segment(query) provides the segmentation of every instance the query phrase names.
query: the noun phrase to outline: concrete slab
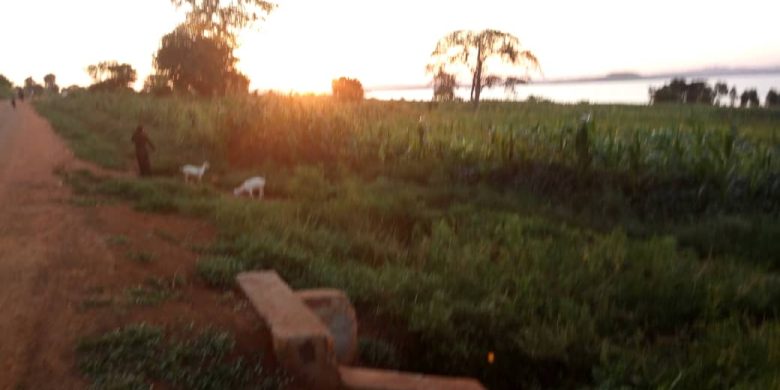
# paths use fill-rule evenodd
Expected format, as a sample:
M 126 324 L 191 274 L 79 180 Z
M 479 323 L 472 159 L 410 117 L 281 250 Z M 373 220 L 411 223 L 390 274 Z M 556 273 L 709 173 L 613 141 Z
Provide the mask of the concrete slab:
M 274 271 L 244 273 L 237 275 L 237 282 L 270 332 L 277 363 L 307 388 L 316 389 L 337 389 L 342 388 L 334 346 L 334 342 L 326 325 L 318 318 Z
M 295 293 L 320 319 L 328 327 L 335 344 L 335 351 L 339 364 L 348 365 L 353 363 L 357 354 L 358 347 L 357 338 L 357 321 L 355 311 L 348 297 L 343 291 L 335 289 L 310 289 L 294 291 Z

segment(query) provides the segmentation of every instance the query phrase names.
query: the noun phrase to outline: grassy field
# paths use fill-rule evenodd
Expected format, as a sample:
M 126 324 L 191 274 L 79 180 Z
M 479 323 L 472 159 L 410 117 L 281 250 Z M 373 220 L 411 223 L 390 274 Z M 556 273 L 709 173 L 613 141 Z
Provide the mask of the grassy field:
M 477 376 L 491 388 L 551 387 L 646 388 L 780 388 L 780 111 L 683 106 L 604 106 L 485 102 L 476 112 L 467 105 L 369 101 L 347 105 L 324 97 L 267 96 L 210 100 L 148 97 L 130 94 L 80 94 L 37 101 L 37 106 L 80 157 L 117 170 L 132 168 L 131 130 L 141 121 L 159 149 L 151 158 L 158 177 L 143 180 L 98 178 L 83 172 L 70 173 L 67 180 L 82 194 L 111 196 L 131 201 L 138 210 L 195 215 L 210 219 L 219 229 L 220 239 L 199 261 L 199 275 L 218 289 L 231 288 L 234 274 L 246 269 L 274 268 L 295 287 L 331 286 L 346 290 L 367 322 L 392 324 L 380 339 L 364 343 L 363 353 L 394 358 L 365 359 L 410 370 Z M 267 200 L 257 203 L 231 197 L 229 190 L 248 175 L 265 175 Z M 213 165 L 202 186 L 185 186 L 177 175 L 178 165 L 206 160 Z M 594 119 L 584 126 L 578 119 L 585 113 Z

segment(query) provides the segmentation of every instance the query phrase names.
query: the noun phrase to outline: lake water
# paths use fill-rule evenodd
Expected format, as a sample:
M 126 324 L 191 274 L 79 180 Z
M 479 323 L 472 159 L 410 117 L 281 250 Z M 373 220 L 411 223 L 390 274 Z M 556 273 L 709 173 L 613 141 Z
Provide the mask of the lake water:
M 649 87 L 658 88 L 669 82 L 670 78 L 652 78 L 648 79 L 621 81 L 602 81 L 550 84 L 531 84 L 519 86 L 514 94 L 505 92 L 503 88 L 485 89 L 482 94 L 482 99 L 499 99 L 526 100 L 530 95 L 562 103 L 575 103 L 585 101 L 593 103 L 612 103 L 645 104 L 649 103 Z M 772 88 L 780 92 L 780 73 L 770 74 L 717 76 L 703 78 L 713 85 L 717 81 L 724 81 L 730 86 L 736 86 L 739 95 L 744 89 L 756 88 L 762 105 L 768 91 Z M 396 100 L 400 99 L 429 101 L 432 96 L 432 88 L 419 89 L 374 91 L 366 93 L 367 97 L 385 100 Z M 470 92 L 469 88 L 457 88 L 456 95 L 467 100 Z M 728 97 L 723 97 L 722 102 L 728 102 Z

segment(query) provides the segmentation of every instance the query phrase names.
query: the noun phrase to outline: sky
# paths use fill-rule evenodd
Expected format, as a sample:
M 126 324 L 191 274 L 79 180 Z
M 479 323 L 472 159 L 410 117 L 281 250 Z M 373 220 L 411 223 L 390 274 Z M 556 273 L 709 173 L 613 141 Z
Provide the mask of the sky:
M 602 75 L 618 71 L 651 73 L 719 66 L 780 66 L 780 36 L 777 32 L 777 17 L 780 13 L 780 0 L 707 1 L 681 0 L 538 0 L 534 1 L 514 0 L 277 0 L 278 7 L 265 20 L 240 35 L 239 68 L 251 78 L 251 89 L 309 92 L 328 92 L 331 80 L 341 76 L 359 78 L 365 87 L 425 84 L 429 79 L 424 70 L 438 39 L 457 29 L 497 29 L 513 34 L 538 57 L 543 71 L 536 79 Z M 55 73 L 59 85 L 88 85 L 91 81 L 85 70 L 88 65 L 107 59 L 129 63 L 138 70 L 139 86 L 152 69 L 152 58 L 162 37 L 185 18 L 168 0 L 0 0 L 0 72 L 19 85 L 30 75 L 41 84 L 44 74 Z

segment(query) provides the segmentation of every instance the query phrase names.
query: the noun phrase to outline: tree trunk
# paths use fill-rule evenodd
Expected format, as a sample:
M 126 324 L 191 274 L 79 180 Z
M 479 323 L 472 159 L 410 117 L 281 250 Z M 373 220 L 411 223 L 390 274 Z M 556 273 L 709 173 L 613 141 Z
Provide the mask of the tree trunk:
M 482 68 L 483 64 L 482 51 L 482 47 L 481 42 L 478 46 L 477 61 L 476 67 L 474 75 L 472 84 L 472 88 L 473 92 L 472 101 L 475 107 L 478 106 L 480 98 L 482 86 Z
M 474 74 L 473 76 L 472 74 L 472 81 L 471 85 L 470 96 L 469 100 L 473 102 L 474 100 L 474 92 L 476 83 Z

